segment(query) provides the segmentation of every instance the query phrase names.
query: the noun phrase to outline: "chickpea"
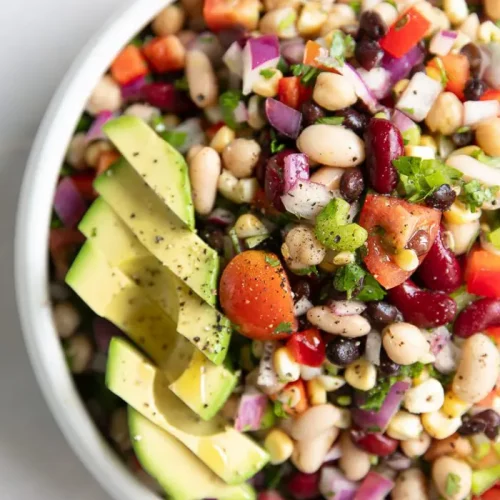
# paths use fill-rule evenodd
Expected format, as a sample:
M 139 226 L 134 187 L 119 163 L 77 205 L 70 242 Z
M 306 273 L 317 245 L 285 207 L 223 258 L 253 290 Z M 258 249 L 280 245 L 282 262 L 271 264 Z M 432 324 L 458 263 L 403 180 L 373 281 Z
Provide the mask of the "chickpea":
M 98 164 L 99 160 L 101 154 L 113 150 L 113 147 L 109 141 L 105 140 L 97 140 L 87 145 L 85 152 L 85 161 L 86 165 L 92 168 L 96 168 Z
M 484 6 L 487 16 L 493 20 L 494 21 L 499 21 L 500 19 L 500 3 L 496 0 L 484 0 Z
M 337 167 L 321 167 L 312 174 L 310 178 L 311 182 L 321 184 L 328 188 L 331 191 L 337 190 L 340 188 L 340 184 L 343 174 L 351 170 Z
M 261 130 L 265 126 L 267 122 L 264 117 L 261 111 L 261 100 L 258 95 L 254 95 L 249 98 L 248 104 L 248 118 L 247 122 L 250 127 L 255 130 Z
M 427 125 L 432 132 L 438 132 L 444 135 L 450 135 L 456 131 L 461 125 L 463 121 L 463 105 L 456 95 L 450 92 L 443 92 L 438 97 L 434 103 L 425 120 Z
M 204 147 L 194 156 L 189 165 L 189 173 L 192 189 L 193 197 L 193 201 L 196 212 L 202 215 L 208 215 L 212 210 L 216 200 L 218 182 L 221 171 L 221 163 L 219 154 L 212 148 L 208 147 Z
M 288 255 L 287 259 L 294 268 L 296 264 L 300 268 L 316 265 L 322 262 L 326 253 L 326 248 L 318 241 L 312 228 L 304 225 L 298 225 L 289 231 L 285 239 L 285 244 L 287 248 Z
M 293 38 L 297 36 L 296 22 L 297 20 L 297 13 L 293 7 L 285 7 L 283 8 L 277 9 L 267 12 L 260 21 L 259 27 L 262 34 L 276 35 L 280 38 L 285 39 Z
M 454 434 L 442 440 L 434 440 L 424 456 L 424 459 L 431 462 L 442 456 L 449 455 L 453 455 L 459 458 L 465 458 L 473 453 L 473 449 L 468 439 L 457 434 Z
M 313 98 L 316 103 L 326 109 L 332 111 L 339 110 L 350 106 L 357 102 L 357 97 L 352 84 L 346 77 L 335 73 L 323 72 L 318 77 L 316 81 L 313 93 Z
M 297 10 L 301 3 L 301 0 L 264 0 L 264 6 L 266 11 L 276 10 L 277 9 L 287 7 L 291 7 Z
M 153 21 L 152 26 L 153 32 L 158 36 L 164 36 L 176 34 L 182 29 L 185 21 L 185 13 L 182 7 L 175 5 L 169 5 L 160 12 Z
M 480 148 L 482 148 L 486 154 L 493 156 L 500 156 L 500 142 L 498 139 L 500 136 L 500 117 L 496 117 L 489 120 L 479 123 L 476 129 L 476 140 Z
M 69 302 L 61 302 L 63 303 L 56 304 L 53 309 L 53 318 L 56 329 L 61 338 L 67 338 L 73 335 L 81 322 L 81 318 L 80 315 L 74 306 Z
M 464 500 L 469 494 L 471 490 L 472 480 L 472 471 L 469 465 L 464 461 L 446 456 L 438 458 L 433 464 L 432 469 L 432 478 L 439 493 L 447 500 Z M 450 488 L 450 483 L 453 483 L 454 488 Z
M 421 456 L 425 454 L 431 444 L 431 438 L 426 432 L 422 432 L 418 438 L 401 441 L 400 446 L 404 454 L 410 458 L 416 458 Z
M 412 468 L 407 470 L 400 472 L 396 480 L 394 488 L 391 493 L 392 500 L 428 500 L 429 497 L 427 491 L 427 482 L 424 474 L 420 469 Z
M 97 84 L 87 102 L 86 111 L 90 114 L 95 116 L 96 115 L 103 111 L 118 111 L 122 105 L 122 99 L 121 90 L 118 84 L 113 79 L 111 76 L 105 74 Z
M 334 30 L 341 28 L 341 27 L 356 24 L 356 14 L 350 5 L 342 4 L 336 4 L 332 6 L 332 7 L 326 21 L 323 25 L 320 32 L 320 36 L 326 36 Z
M 258 162 L 261 151 L 260 145 L 254 139 L 249 139 L 237 138 L 229 143 L 223 150 L 222 156 L 225 167 L 237 178 L 246 178 L 251 177 L 254 169 Z
M 425 338 L 422 334 L 419 328 L 411 324 L 403 322 L 399 322 L 388 326 L 384 329 L 382 334 L 383 338 L 383 345 L 390 359 L 395 362 L 402 365 L 409 365 L 418 361 L 429 352 L 429 346 Z
M 78 133 L 73 136 L 68 147 L 66 154 L 66 160 L 69 165 L 76 169 L 84 169 L 86 168 L 84 156 L 87 145 L 86 134 L 84 133 Z

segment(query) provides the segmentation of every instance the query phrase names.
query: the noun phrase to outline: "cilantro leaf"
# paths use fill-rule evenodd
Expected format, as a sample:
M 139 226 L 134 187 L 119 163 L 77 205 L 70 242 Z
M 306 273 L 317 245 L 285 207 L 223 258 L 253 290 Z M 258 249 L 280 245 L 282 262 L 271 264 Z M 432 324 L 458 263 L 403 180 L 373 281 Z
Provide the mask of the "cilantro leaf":
M 379 411 L 390 389 L 394 383 L 398 381 L 398 377 L 386 377 L 380 380 L 379 379 L 377 386 L 372 389 L 368 391 L 364 394 L 365 400 L 360 406 L 361 409 L 366 410 Z
M 401 366 L 399 374 L 400 378 L 407 378 L 405 377 L 413 378 L 417 377 L 421 374 L 423 370 L 425 365 L 419 362 L 409 365 L 405 365 Z
M 306 85 L 313 85 L 320 71 L 315 67 L 303 64 L 296 64 L 291 66 L 292 74 L 297 77 L 301 77 L 301 82 Z
M 484 204 L 482 203 L 487 203 L 493 200 L 498 189 L 498 187 L 489 187 L 482 185 L 479 181 L 474 179 L 464 184 L 461 192 L 459 198 L 473 213 Z
M 271 130 L 271 135 L 270 152 L 274 154 L 279 152 L 285 149 L 286 148 L 285 144 L 280 143 L 278 139 L 274 130 Z
M 264 69 L 260 71 L 260 75 L 264 77 L 266 79 L 270 79 L 275 75 L 276 71 L 273 69 L 267 68 L 269 69 Z
M 282 322 L 278 324 L 278 326 L 274 329 L 274 333 L 278 334 L 279 333 L 291 333 L 292 331 L 292 326 L 290 322 Z
M 367 273 L 364 280 L 363 287 L 359 294 L 356 297 L 357 300 L 366 301 L 377 301 L 381 300 L 385 297 L 386 293 L 384 289 L 372 275 Z
M 275 415 L 280 418 L 288 418 L 289 416 L 284 409 L 283 404 L 283 403 L 279 401 L 275 401 L 273 406 L 273 410 Z
M 361 8 L 362 4 L 361 0 L 354 0 L 350 2 L 349 5 L 354 11 L 356 15 L 359 15 L 361 11 Z
M 281 264 L 280 263 L 279 259 L 274 258 L 269 256 L 270 255 L 266 255 L 265 258 L 265 262 L 268 264 L 272 267 L 277 267 Z
M 456 494 L 460 489 L 460 485 L 461 479 L 459 475 L 452 473 L 450 473 L 447 475 L 445 487 L 446 493 L 448 496 L 452 496 Z
M 328 57 L 321 57 L 317 58 L 318 62 L 329 67 L 337 68 L 343 66 L 346 60 L 354 55 L 355 47 L 355 42 L 353 38 L 339 30 L 338 30 L 333 33 Z
M 234 112 L 236 108 L 237 108 L 242 97 L 242 92 L 238 90 L 228 90 L 222 94 L 219 98 L 219 104 L 222 114 L 223 119 L 227 126 L 233 129 L 239 128 L 241 126 L 235 121 Z
M 483 163 L 492 167 L 496 167 L 496 168 L 500 167 L 500 157 L 493 157 L 486 155 L 482 150 L 478 150 L 473 152 L 471 156 Z
M 336 271 L 334 279 L 334 286 L 336 290 L 346 292 L 349 300 L 355 291 L 361 284 L 367 272 L 357 264 L 352 263 L 341 267 Z
M 295 274 L 301 276 L 318 275 L 318 271 L 316 266 L 308 266 L 308 267 L 302 269 L 298 269 L 290 270 Z
M 325 117 L 317 119 L 315 123 L 318 124 L 340 125 L 344 122 L 345 118 L 341 116 L 333 116 L 331 117 Z
M 187 138 L 187 132 L 181 132 L 173 130 L 166 130 L 161 133 L 162 138 L 174 147 L 178 149 L 182 147 L 185 143 Z

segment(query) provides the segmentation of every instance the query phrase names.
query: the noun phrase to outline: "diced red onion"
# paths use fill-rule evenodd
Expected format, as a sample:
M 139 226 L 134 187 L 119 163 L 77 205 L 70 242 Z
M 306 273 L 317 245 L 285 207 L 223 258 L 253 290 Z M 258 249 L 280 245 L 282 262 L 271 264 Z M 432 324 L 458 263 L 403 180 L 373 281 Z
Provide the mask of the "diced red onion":
M 94 338 L 98 351 L 104 353 L 108 352 L 109 345 L 113 337 L 123 337 L 124 335 L 121 329 L 109 321 L 104 318 L 100 317 L 94 317 L 92 325 Z
M 436 55 L 440 56 L 444 56 L 448 54 L 451 50 L 458 36 L 457 32 L 450 31 L 446 30 L 443 30 L 436 33 L 431 40 L 430 45 L 429 52 Z
M 414 67 L 422 63 L 425 57 L 425 51 L 418 45 L 417 45 L 401 58 L 396 58 L 387 53 L 384 56 L 382 60 L 381 66 L 391 74 L 391 80 L 393 84 L 402 79 L 406 78 Z
M 294 153 L 285 157 L 284 162 L 284 192 L 286 193 L 295 187 L 296 183 L 300 180 L 305 181 L 309 180 L 309 162 L 306 155 L 299 153 Z
M 326 500 L 353 500 L 357 489 L 357 483 L 348 480 L 341 471 L 333 467 L 323 467 L 321 473 L 319 487 L 321 493 Z
M 380 432 L 384 432 L 393 416 L 395 415 L 399 408 L 405 393 L 411 385 L 408 382 L 398 381 L 391 387 L 379 411 L 367 410 L 363 410 L 355 407 L 352 411 L 353 420 L 361 429 Z
M 456 371 L 461 352 L 461 351 L 452 341 L 448 341 L 447 343 L 441 350 L 436 357 L 434 364 L 434 367 L 440 372 L 444 374 L 448 374 Z
M 339 443 L 337 443 L 333 445 L 333 446 L 328 452 L 324 459 L 323 463 L 327 463 L 332 462 L 339 459 L 342 455 L 342 450 Z
M 417 126 L 408 116 L 396 109 L 395 109 L 392 115 L 391 122 L 399 129 L 401 133 L 403 133 L 412 128 L 416 128 Z
M 207 217 L 208 222 L 219 225 L 224 227 L 233 224 L 235 220 L 234 214 L 230 211 L 226 209 L 222 208 L 215 208 Z
M 305 181 L 300 181 L 287 193 L 281 196 L 282 203 L 287 211 L 299 217 L 311 220 L 315 218 L 318 213 L 324 208 L 333 197 L 332 193 L 323 185 Z
M 268 402 L 268 398 L 266 395 L 254 390 L 254 391 L 243 394 L 240 400 L 235 421 L 235 429 L 238 431 L 255 431 L 260 429 L 262 420 L 265 413 Z
M 267 118 L 272 127 L 282 134 L 292 139 L 296 139 L 299 135 L 302 121 L 302 113 L 287 105 L 273 98 L 266 98 L 265 109 Z
M 395 453 L 387 458 L 385 462 L 390 468 L 396 471 L 400 471 L 405 470 L 411 467 L 412 463 L 411 459 L 405 455 L 401 453 L 396 451 Z
M 233 115 L 236 122 L 237 123 L 245 123 L 248 119 L 248 112 L 245 103 L 242 101 L 240 101 L 237 106 L 234 110 Z
M 364 103 L 367 106 L 371 113 L 377 113 L 381 108 L 381 106 L 371 91 L 370 91 L 365 83 L 354 67 L 347 63 L 336 70 L 348 79 L 353 86 L 356 94 Z
M 87 143 L 95 140 L 107 138 L 102 129 L 105 124 L 117 116 L 116 114 L 110 111 L 101 111 L 95 118 L 91 126 L 87 132 L 85 138 Z
M 261 37 L 249 38 L 243 50 L 243 94 L 247 95 L 251 93 L 254 82 L 261 77 L 260 72 L 265 69 L 274 68 L 278 65 L 280 56 L 280 50 L 278 37 L 274 35 L 266 35 Z
M 231 72 L 242 78 L 243 72 L 243 50 L 240 45 L 236 40 L 230 46 L 224 55 L 223 60 L 226 65 Z
M 357 69 L 358 73 L 367 87 L 376 99 L 383 99 L 390 93 L 392 86 L 391 74 L 385 69 L 381 67 L 376 67 L 369 71 L 362 68 Z
M 328 303 L 329 307 L 334 314 L 340 316 L 347 316 L 356 315 L 360 314 L 365 311 L 367 306 L 364 302 L 352 300 L 333 300 Z
M 373 471 L 370 471 L 363 481 L 354 498 L 354 500 L 383 500 L 394 487 L 393 481 Z
M 142 76 L 135 79 L 131 82 L 121 87 L 121 91 L 122 97 L 125 101 L 134 101 L 142 99 L 142 91 L 143 87 L 147 84 L 147 80 L 145 76 Z
M 217 36 L 211 32 L 207 31 L 201 33 L 197 36 L 192 41 L 188 43 L 187 50 L 198 50 L 206 54 L 210 61 L 214 64 L 219 62 L 221 58 L 223 53 L 223 49 L 221 44 Z
M 365 356 L 366 360 L 375 365 L 378 366 L 380 365 L 380 357 L 382 342 L 380 333 L 372 329 L 368 334 L 366 338 L 365 352 Z
M 294 316 L 299 317 L 307 313 L 307 311 L 313 307 L 313 305 L 306 297 L 302 297 L 295 303 L 294 308 Z
M 286 40 L 281 42 L 281 52 L 286 61 L 290 64 L 298 64 L 302 63 L 305 49 L 305 44 L 303 39 L 299 38 L 297 39 Z
M 483 121 L 497 116 L 500 112 L 500 103 L 496 100 L 489 100 L 485 101 L 468 101 L 464 102 L 464 115 L 463 126 L 473 126 Z
M 412 78 L 407 87 L 396 104 L 396 108 L 404 113 L 417 122 L 425 119 L 435 101 L 442 91 L 442 87 L 441 83 L 431 78 L 422 72 L 417 72 Z
M 488 165 L 479 161 L 472 157 L 465 155 L 455 155 L 457 156 L 452 156 L 447 160 L 446 164 L 458 170 L 463 173 L 466 179 L 476 179 L 483 184 L 491 187 L 500 185 L 500 169 Z
M 422 330 L 422 333 L 426 339 L 428 343 L 430 348 L 430 352 L 436 357 L 439 353 L 445 346 L 451 338 L 451 332 L 444 326 L 442 326 L 437 328 L 427 331 Z
M 66 228 L 74 228 L 80 221 L 87 209 L 87 206 L 84 199 L 73 181 L 70 177 L 64 177 L 59 183 L 57 187 L 54 199 L 54 210 Z

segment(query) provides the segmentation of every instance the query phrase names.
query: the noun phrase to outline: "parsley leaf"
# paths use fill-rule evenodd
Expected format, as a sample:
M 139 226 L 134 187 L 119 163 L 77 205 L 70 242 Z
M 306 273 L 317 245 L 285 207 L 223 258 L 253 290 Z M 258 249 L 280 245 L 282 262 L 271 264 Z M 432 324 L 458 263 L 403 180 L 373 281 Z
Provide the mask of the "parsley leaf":
M 298 269 L 292 270 L 293 273 L 297 275 L 301 276 L 318 275 L 318 271 L 316 266 L 309 266 L 307 267 L 302 269 Z
M 500 168 L 500 157 L 493 157 L 486 155 L 482 150 L 478 150 L 474 152 L 473 152 L 471 156 L 483 163 L 492 167 Z
M 166 130 L 161 133 L 162 138 L 170 144 L 175 148 L 179 149 L 184 145 L 187 138 L 187 132 L 180 132 L 173 130 Z
M 354 0 L 350 2 L 349 5 L 354 11 L 356 15 L 359 15 L 361 11 L 362 2 L 359 0 Z
M 274 329 L 274 333 L 278 334 L 279 333 L 291 333 L 292 331 L 292 326 L 290 322 L 282 322 Z
M 386 377 L 380 380 L 379 379 L 377 386 L 363 394 L 365 398 L 364 402 L 360 406 L 361 409 L 366 410 L 379 411 L 390 389 L 394 383 L 398 381 L 398 377 Z
M 448 496 L 452 496 L 460 490 L 460 485 L 461 479 L 459 475 L 452 473 L 450 473 L 447 475 L 445 487 L 446 493 Z
M 280 418 L 288 418 L 289 416 L 284 409 L 283 404 L 283 403 L 279 401 L 275 401 L 273 406 L 273 410 L 275 415 Z
M 336 271 L 334 279 L 334 288 L 339 291 L 347 292 L 347 298 L 349 299 L 352 297 L 353 293 L 360 285 L 366 274 L 366 271 L 357 264 L 353 263 L 341 267 Z
M 357 300 L 366 301 L 377 301 L 381 300 L 385 297 L 386 293 L 384 289 L 372 275 L 367 273 L 364 280 L 363 287 L 359 294 L 356 297 Z
M 349 35 L 344 34 L 342 31 L 338 30 L 333 33 L 331 44 L 329 52 L 329 56 L 332 60 L 334 67 L 342 67 L 347 59 L 354 55 L 355 47 L 355 42 L 353 38 Z
M 267 68 L 269 69 L 264 69 L 260 71 L 260 75 L 264 77 L 266 79 L 270 79 L 275 75 L 276 71 L 273 69 Z
M 405 365 L 401 366 L 399 374 L 400 379 L 401 378 L 407 378 L 405 377 L 413 378 L 417 377 L 421 374 L 423 370 L 425 365 L 419 362 L 409 365 Z
M 271 135 L 270 152 L 274 154 L 279 152 L 285 149 L 285 144 L 280 143 L 276 135 L 275 131 L 271 129 Z
M 452 372 L 447 374 L 442 373 L 436 369 L 433 365 L 428 365 L 427 369 L 431 378 L 437 379 L 445 389 L 451 385 L 453 381 L 456 372 Z
M 175 80 L 174 85 L 176 89 L 181 90 L 187 91 L 190 89 L 189 88 L 186 76 L 182 77 L 182 78 Z
M 265 262 L 268 264 L 272 267 L 277 267 L 281 264 L 280 263 L 279 259 L 274 258 L 269 256 L 270 255 L 266 255 L 265 258 Z
M 301 82 L 306 85 L 313 85 L 320 71 L 315 67 L 303 64 L 296 64 L 291 66 L 292 74 L 297 77 L 301 77 Z
M 242 97 L 242 92 L 238 90 L 228 90 L 222 94 L 219 98 L 219 105 L 221 109 L 223 119 L 227 126 L 233 129 L 237 129 L 240 125 L 235 121 L 234 112 L 236 108 L 237 108 Z
M 485 203 L 492 201 L 499 187 L 491 187 L 483 186 L 479 181 L 474 179 L 464 184 L 459 198 L 473 213 Z
M 315 123 L 318 124 L 340 125 L 344 122 L 345 118 L 341 116 L 333 116 L 331 117 L 325 117 L 317 119 Z

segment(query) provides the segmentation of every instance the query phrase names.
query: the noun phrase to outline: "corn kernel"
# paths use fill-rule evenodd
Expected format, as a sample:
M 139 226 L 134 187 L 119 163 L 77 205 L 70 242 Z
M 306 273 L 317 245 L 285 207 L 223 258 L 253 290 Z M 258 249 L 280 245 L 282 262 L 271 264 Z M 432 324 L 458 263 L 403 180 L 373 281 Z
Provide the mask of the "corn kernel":
M 441 410 L 438 411 L 422 414 L 421 419 L 422 424 L 426 432 L 435 439 L 443 440 L 456 432 L 462 423 L 461 417 L 450 417 Z
M 353 263 L 355 262 L 355 254 L 352 252 L 346 251 L 342 251 L 335 255 L 333 259 L 333 264 L 338 265 L 336 266 L 341 266 Z
M 307 2 L 302 10 L 298 20 L 297 27 L 299 35 L 306 37 L 314 37 L 318 36 L 322 26 L 326 21 L 328 16 L 326 11 L 322 7 L 320 3 L 314 2 Z
M 481 216 L 481 210 L 477 209 L 473 212 L 464 206 L 461 202 L 456 200 L 451 206 L 450 209 L 444 212 L 444 217 L 446 221 L 452 224 L 464 224 L 478 220 Z
M 436 151 L 430 147 L 419 145 L 418 146 L 414 145 L 405 145 L 405 155 L 407 156 L 418 157 L 424 159 L 435 159 L 435 155 Z
M 444 0 L 443 7 L 445 13 L 452 24 L 459 24 L 464 22 L 469 14 L 468 8 L 466 0 Z
M 413 271 L 418 267 L 419 263 L 418 256 L 414 250 L 408 249 L 401 249 L 394 257 L 394 261 L 398 267 L 399 267 L 403 270 L 408 272 Z
M 237 183 L 235 190 L 235 197 L 238 203 L 251 203 L 254 199 L 259 188 L 258 182 L 256 178 L 249 178 L 247 179 L 240 179 Z
M 274 352 L 273 359 L 273 365 L 280 382 L 292 382 L 298 380 L 300 377 L 300 364 L 295 361 L 289 350 L 285 347 L 281 347 Z
M 410 81 L 407 79 L 402 79 L 397 82 L 394 86 L 392 90 L 394 97 L 397 99 L 401 96 L 408 86 Z
M 270 78 L 266 78 L 265 76 L 261 75 L 257 78 L 252 87 L 254 93 L 263 97 L 273 97 L 277 95 L 278 91 L 279 81 L 283 78 L 283 74 L 279 70 L 273 69 L 268 70 L 274 72 Z
M 220 155 L 225 147 L 235 139 L 236 135 L 234 131 L 230 128 L 226 126 L 222 126 L 216 133 L 212 139 L 210 143 L 210 147 L 214 148 Z
M 318 378 L 319 381 L 323 386 L 327 392 L 331 392 L 336 390 L 345 385 L 346 381 L 342 377 L 329 375 L 320 375 Z
M 326 404 L 327 400 L 327 393 L 324 387 L 318 379 L 314 379 L 307 382 L 307 390 L 309 397 L 310 404 L 314 406 L 324 404 Z
M 257 217 L 252 214 L 242 214 L 237 220 L 234 227 L 236 234 L 239 238 L 243 239 L 255 236 L 266 235 L 269 233 L 266 227 Z
M 443 412 L 450 417 L 454 418 L 456 417 L 460 417 L 466 413 L 472 406 L 472 405 L 461 400 L 454 392 L 450 390 L 445 393 L 445 398 L 442 409 Z
M 418 416 L 402 410 L 396 413 L 391 420 L 387 429 L 387 434 L 394 439 L 403 440 L 415 439 L 419 437 L 423 430 L 422 424 Z
M 485 43 L 496 42 L 500 41 L 500 29 L 491 21 L 487 21 L 480 24 L 478 31 L 478 41 Z
M 413 386 L 417 386 L 430 379 L 431 378 L 429 373 L 427 369 L 425 367 L 420 373 L 418 376 L 413 378 L 412 381 Z
M 423 146 L 431 148 L 436 152 L 437 152 L 438 146 L 435 140 L 432 136 L 428 135 L 422 135 L 420 139 L 420 146 Z
M 276 465 L 284 463 L 291 457 L 294 448 L 294 444 L 291 438 L 286 433 L 279 429 L 273 429 L 268 434 L 264 441 L 264 446 L 269 454 L 271 464 Z
M 373 364 L 369 363 L 368 361 L 361 358 L 347 366 L 344 375 L 346 382 L 353 387 L 360 390 L 367 391 L 376 386 L 377 371 Z

